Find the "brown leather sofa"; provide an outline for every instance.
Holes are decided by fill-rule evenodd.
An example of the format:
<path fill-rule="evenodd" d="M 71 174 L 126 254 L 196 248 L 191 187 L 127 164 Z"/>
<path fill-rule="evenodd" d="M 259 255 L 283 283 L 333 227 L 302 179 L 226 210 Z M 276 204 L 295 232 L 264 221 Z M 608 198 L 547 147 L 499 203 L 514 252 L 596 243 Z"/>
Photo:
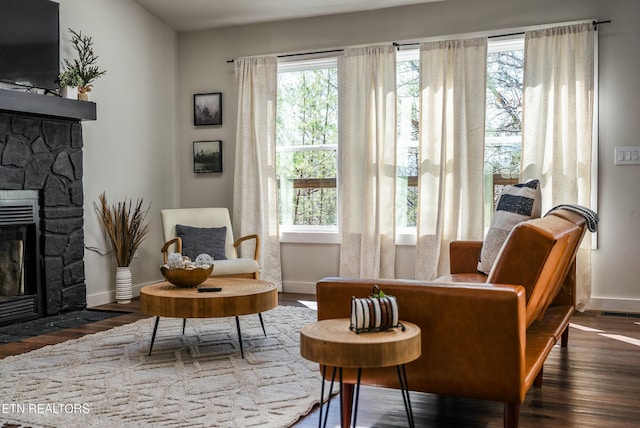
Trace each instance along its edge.
<path fill-rule="evenodd" d="M 384 292 L 397 298 L 401 320 L 413 322 L 422 328 L 422 353 L 420 358 L 406 366 L 409 388 L 414 391 L 495 401 L 504 403 L 504 427 L 517 427 L 520 406 L 532 384 L 540 387 L 545 359 L 559 339 L 566 347 L 568 336 L 568 325 L 575 306 L 575 255 L 586 229 L 585 218 L 575 212 L 560 209 L 542 218 L 527 221 L 516 226 L 505 242 L 488 277 L 476 270 L 481 247 L 481 242 L 456 242 L 451 245 L 451 274 L 433 281 L 326 278 L 317 282 L 318 320 L 349 317 L 351 296 L 364 297 L 370 295 L 373 285 L 378 285 Z M 363 370 L 362 384 L 399 388 L 396 370 L 392 368 Z M 351 409 L 356 372 L 345 370 L 343 400 L 346 409 Z M 344 419 L 350 419 L 349 410 L 345 410 Z"/>

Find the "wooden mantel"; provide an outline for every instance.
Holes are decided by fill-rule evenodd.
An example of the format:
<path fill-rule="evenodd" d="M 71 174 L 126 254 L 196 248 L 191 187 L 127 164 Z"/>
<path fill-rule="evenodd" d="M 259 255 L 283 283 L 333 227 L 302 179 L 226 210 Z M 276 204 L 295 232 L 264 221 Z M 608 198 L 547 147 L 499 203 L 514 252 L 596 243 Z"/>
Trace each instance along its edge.
<path fill-rule="evenodd" d="M 4 89 L 0 89 L 0 111 L 18 112 L 22 113 L 55 118 L 60 118 L 73 119 L 81 121 L 86 120 L 96 120 L 97 116 L 96 111 L 96 104 L 93 102 L 73 100 L 60 97 L 53 95 L 44 95 Z"/>

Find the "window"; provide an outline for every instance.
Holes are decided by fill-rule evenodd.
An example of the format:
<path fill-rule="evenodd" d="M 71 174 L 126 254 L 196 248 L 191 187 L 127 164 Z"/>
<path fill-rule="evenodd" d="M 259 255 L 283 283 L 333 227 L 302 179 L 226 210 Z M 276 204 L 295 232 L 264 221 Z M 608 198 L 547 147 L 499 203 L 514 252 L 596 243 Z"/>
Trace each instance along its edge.
<path fill-rule="evenodd" d="M 521 146 L 524 49 L 524 38 L 502 41 L 490 41 L 487 62 L 486 125 L 485 136 L 485 217 L 488 227 L 490 223 L 497 197 L 505 185 L 517 183 L 520 172 Z M 416 224 L 419 121 L 419 50 L 398 52 L 397 59 L 398 134 L 397 201 L 397 225 L 401 233 L 411 233 Z"/>
<path fill-rule="evenodd" d="M 289 62 L 279 64 L 276 137 L 279 220 L 283 232 L 337 232 L 338 219 L 337 168 L 338 133 L 338 83 L 337 62 L 335 58 Z M 485 222 L 490 224 L 496 198 L 504 185 L 516 183 L 520 174 L 524 49 L 524 38 L 502 41 L 490 41 L 487 62 L 487 77 L 485 155 Z M 398 129 L 396 218 L 399 235 L 415 235 L 417 200 L 419 117 L 420 107 L 419 50 L 403 50 L 397 53 L 397 115 Z"/>
<path fill-rule="evenodd" d="M 517 183 L 520 173 L 522 138 L 522 111 L 523 89 L 524 53 L 524 38 L 502 41 L 490 42 L 488 47 L 485 139 L 485 227 L 489 227 L 498 197 L 504 186 Z"/>
<path fill-rule="evenodd" d="M 397 85 L 397 121 L 398 125 L 397 144 L 397 162 L 396 211 L 396 221 L 397 227 L 401 233 L 407 233 L 411 229 L 416 227 L 417 206 L 418 150 L 420 101 L 419 50 L 397 52 L 397 61 L 396 77 Z M 414 234 L 416 230 L 411 230 Z"/>
<path fill-rule="evenodd" d="M 332 229 L 337 231 L 337 149 L 338 145 L 337 122 L 338 91 L 337 84 L 337 64 L 335 59 L 327 60 L 299 62 L 280 65 L 278 77 L 278 91 L 276 127 L 276 174 L 278 182 L 279 217 L 280 225 L 286 230 Z"/>

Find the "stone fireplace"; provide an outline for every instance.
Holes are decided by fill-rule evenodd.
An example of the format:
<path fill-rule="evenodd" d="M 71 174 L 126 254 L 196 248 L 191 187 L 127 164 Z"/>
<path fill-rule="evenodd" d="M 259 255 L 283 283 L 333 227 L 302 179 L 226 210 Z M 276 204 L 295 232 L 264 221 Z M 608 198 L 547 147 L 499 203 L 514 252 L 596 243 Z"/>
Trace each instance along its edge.
<path fill-rule="evenodd" d="M 2 315 L 2 307 L 12 296 L 0 296 L 0 324 L 18 320 L 56 314 L 86 306 L 86 291 L 84 263 L 83 178 L 82 128 L 80 120 L 95 120 L 95 104 L 49 96 L 0 90 L 0 207 L 3 194 L 15 199 L 15 191 L 22 195 L 29 194 L 37 198 L 36 226 L 33 230 L 38 230 L 36 264 L 25 268 L 24 285 L 18 286 L 28 295 L 37 294 L 34 298 L 35 308 L 28 308 L 17 314 Z M 18 255 L 22 250 L 22 244 L 8 244 L 21 240 L 13 238 L 11 229 L 20 226 L 0 223 L 0 246 Z M 16 294 L 15 290 L 4 294 Z M 15 305 L 8 305 L 15 311 Z"/>

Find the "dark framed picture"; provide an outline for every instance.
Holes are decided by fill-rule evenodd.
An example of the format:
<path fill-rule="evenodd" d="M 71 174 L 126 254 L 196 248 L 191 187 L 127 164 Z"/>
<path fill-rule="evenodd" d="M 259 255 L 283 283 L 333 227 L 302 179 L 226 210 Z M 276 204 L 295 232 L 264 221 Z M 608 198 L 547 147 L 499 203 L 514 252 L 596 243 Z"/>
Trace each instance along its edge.
<path fill-rule="evenodd" d="M 217 92 L 215 93 L 194 94 L 194 126 L 213 125 L 222 125 L 222 93 Z"/>
<path fill-rule="evenodd" d="M 193 148 L 194 173 L 214 173 L 223 171 L 222 160 L 222 141 L 218 140 L 212 141 L 193 141 Z"/>

